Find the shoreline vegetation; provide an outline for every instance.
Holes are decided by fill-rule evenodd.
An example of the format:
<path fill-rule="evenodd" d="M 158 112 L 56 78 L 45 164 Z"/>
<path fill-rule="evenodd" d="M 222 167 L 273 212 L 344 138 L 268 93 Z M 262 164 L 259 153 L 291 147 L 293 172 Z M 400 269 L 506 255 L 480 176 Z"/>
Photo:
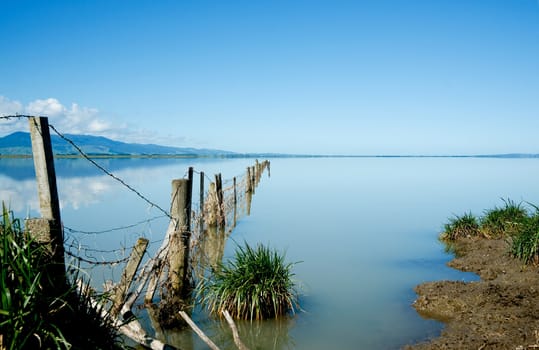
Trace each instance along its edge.
<path fill-rule="evenodd" d="M 503 206 L 485 211 L 484 216 L 477 217 L 469 213 L 449 219 L 439 239 L 446 244 L 446 249 L 454 254 L 455 258 L 447 266 L 463 271 L 479 274 L 480 280 L 471 282 L 455 281 L 440 281 L 423 283 L 414 288 L 418 296 L 413 305 L 422 317 L 442 321 L 445 326 L 440 336 L 418 344 L 406 346 L 407 350 L 452 349 L 516 349 L 521 350 L 539 348 L 539 208 L 532 204 L 525 205 L 506 200 Z"/>
<path fill-rule="evenodd" d="M 0 301 L 0 349 L 96 349 L 107 350 L 128 348 L 120 336 L 116 324 L 111 316 L 93 303 L 93 298 L 106 299 L 107 295 L 94 295 L 88 283 L 84 282 L 80 289 L 84 292 L 78 291 L 75 282 L 79 279 L 81 271 L 73 264 L 68 271 L 66 285 L 58 284 L 58 278 L 54 278 L 49 272 L 52 263 L 49 248 L 33 239 L 29 232 L 24 230 L 20 220 L 14 217 L 12 212 L 2 202 L 2 213 L 0 217 L 0 262 L 2 266 L 0 273 L 1 296 Z"/>

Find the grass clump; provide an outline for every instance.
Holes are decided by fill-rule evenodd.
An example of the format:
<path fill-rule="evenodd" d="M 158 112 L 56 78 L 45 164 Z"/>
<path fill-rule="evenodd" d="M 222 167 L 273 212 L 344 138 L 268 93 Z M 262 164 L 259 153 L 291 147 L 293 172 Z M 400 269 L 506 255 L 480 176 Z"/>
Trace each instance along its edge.
<path fill-rule="evenodd" d="M 481 237 L 498 239 L 503 238 L 507 239 L 510 245 L 511 255 L 516 258 L 527 264 L 539 264 L 539 207 L 532 204 L 528 203 L 535 211 L 530 211 L 520 203 L 509 200 L 504 200 L 504 207 L 498 207 L 485 211 L 485 215 L 479 219 L 469 213 L 449 219 L 448 223 L 444 224 L 444 231 L 439 238 L 446 243 L 451 250 L 454 243 L 457 239 L 464 237 Z"/>
<path fill-rule="evenodd" d="M 285 256 L 263 245 L 258 245 L 254 248 L 245 243 L 245 247 L 238 247 L 233 258 L 225 264 L 221 264 L 210 276 L 202 278 L 198 285 L 197 294 L 202 305 L 213 315 L 221 316 L 223 310 L 227 310 L 233 317 L 238 319 L 255 320 L 274 318 L 295 311 L 298 304 L 295 284 L 293 278 L 292 268 L 294 264 L 285 262 Z"/>
<path fill-rule="evenodd" d="M 80 295 L 73 286 L 58 286 L 58 292 L 52 295 L 51 288 L 51 281 L 47 275 L 45 266 L 48 262 L 49 255 L 45 247 L 34 242 L 22 228 L 19 220 L 14 218 L 3 203 L 0 224 L 0 294 L 0 333 L 2 337 L 1 349 L 5 350 L 24 349 L 117 349 L 124 348 L 111 319 L 103 318 L 99 309 L 92 306 L 90 298 L 85 295 Z"/>
<path fill-rule="evenodd" d="M 521 226 L 518 233 L 512 237 L 511 244 L 511 254 L 522 261 L 527 264 L 539 264 L 539 211 L 537 211 L 527 219 Z"/>
<path fill-rule="evenodd" d="M 480 226 L 478 218 L 474 216 L 470 211 L 461 216 L 456 216 L 449 219 L 449 222 L 444 225 L 444 231 L 441 236 L 441 239 L 445 241 L 453 241 L 459 239 L 457 238 L 472 236 L 481 236 Z"/>
<path fill-rule="evenodd" d="M 504 200 L 504 206 L 500 208 L 496 207 L 485 212 L 485 216 L 481 220 L 481 229 L 484 234 L 489 237 L 498 238 L 515 235 L 524 227 L 522 227 L 529 218 L 528 212 L 519 202 L 518 204 L 513 201 L 508 199 L 509 200 Z"/>

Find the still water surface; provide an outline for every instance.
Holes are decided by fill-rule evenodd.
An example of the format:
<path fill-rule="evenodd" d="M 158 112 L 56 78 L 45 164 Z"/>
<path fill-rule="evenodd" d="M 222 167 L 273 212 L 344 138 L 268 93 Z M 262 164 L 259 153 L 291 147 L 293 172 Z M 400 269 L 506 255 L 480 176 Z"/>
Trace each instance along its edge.
<path fill-rule="evenodd" d="M 226 242 L 224 256 L 230 256 L 238 243 L 265 243 L 285 252 L 289 262 L 299 262 L 293 270 L 301 287 L 301 304 L 303 311 L 286 320 L 238 324 L 245 342 L 253 349 L 395 349 L 439 334 L 442 324 L 422 319 L 411 306 L 415 296 L 413 289 L 418 283 L 440 279 L 471 280 L 477 277 L 447 268 L 445 264 L 450 258 L 436 238 L 448 217 L 470 211 L 480 216 L 484 209 L 503 204 L 502 198 L 539 203 L 539 186 L 534 186 L 539 170 L 539 159 L 429 158 L 291 158 L 271 160 L 271 177 L 264 176 L 253 198 L 250 216 L 243 217 Z M 158 210 L 83 160 L 58 159 L 56 165 L 64 226 L 73 230 L 65 232 L 72 251 L 78 247 L 91 248 L 88 258 L 109 260 L 117 256 L 124 257 L 123 252 L 107 252 L 123 247 L 130 247 L 138 237 L 145 236 L 151 240 L 150 251 L 159 248 L 168 222 Z M 115 159 L 98 162 L 164 209 L 169 209 L 171 179 L 184 177 L 189 166 L 210 175 L 220 172 L 225 180 L 243 174 L 246 167 L 254 163 L 254 159 Z M 6 201 L 19 217 L 39 215 L 32 160 L 0 158 L 0 199 Z M 194 317 L 203 330 L 223 348 L 233 348 L 226 326 L 199 313 Z M 189 331 L 156 335 L 183 349 L 205 349 L 204 345 Z M 118 279 L 120 271 L 97 267 L 90 271 L 94 284 L 99 285 L 106 279 Z M 139 223 L 131 228 L 102 233 L 80 233 L 102 231 Z"/>

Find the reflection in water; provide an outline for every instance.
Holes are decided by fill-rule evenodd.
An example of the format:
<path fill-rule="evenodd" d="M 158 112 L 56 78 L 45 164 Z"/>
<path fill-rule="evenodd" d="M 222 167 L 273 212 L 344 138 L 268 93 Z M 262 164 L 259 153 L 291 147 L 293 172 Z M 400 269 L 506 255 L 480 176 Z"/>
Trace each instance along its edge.
<path fill-rule="evenodd" d="M 249 349 L 266 349 L 270 350 L 285 349 L 294 349 L 295 345 L 294 340 L 291 336 L 289 331 L 294 327 L 295 323 L 294 319 L 290 317 L 283 317 L 278 319 L 261 321 L 243 321 L 235 320 L 241 340 Z M 222 344 L 222 349 L 236 349 L 233 339 L 232 333 L 224 319 L 219 322 L 215 323 L 215 328 L 207 331 L 216 334 L 215 339 L 218 344 Z"/>
<path fill-rule="evenodd" d="M 58 182 L 60 202 L 61 209 L 71 208 L 77 210 L 83 207 L 99 203 L 101 198 L 105 193 L 109 193 L 113 190 L 109 181 L 102 177 L 95 177 L 85 178 L 58 178 Z M 9 177 L 0 176 L 0 198 L 10 204 L 11 209 L 16 212 L 22 212 L 25 210 L 31 212 L 34 217 L 39 210 L 39 205 L 37 193 L 37 187 L 35 179 L 29 180 L 16 181 Z"/>
<path fill-rule="evenodd" d="M 245 321 L 235 320 L 241 340 L 249 349 L 279 350 L 284 349 L 296 349 L 296 344 L 290 332 L 295 326 L 295 320 L 291 317 L 281 317 L 283 318 L 260 321 Z M 185 350 L 202 349 L 208 347 L 189 329 L 162 329 L 157 325 L 155 337 L 169 345 Z M 196 320 L 197 324 L 207 336 L 223 350 L 231 349 L 237 349 L 233 339 L 233 334 L 224 318 L 222 319 L 202 319 Z"/>
<path fill-rule="evenodd" d="M 293 269 L 304 288 L 301 307 L 309 311 L 284 320 L 280 326 L 271 322 L 238 324 L 243 341 L 253 349 L 293 348 L 298 349 L 396 349 L 412 341 L 418 341 L 440 333 L 441 324 L 421 319 L 410 305 L 415 297 L 413 289 L 416 284 L 426 281 L 445 279 L 461 280 L 469 277 L 444 265 L 450 259 L 436 239 L 447 217 L 469 211 L 479 215 L 484 208 L 498 204 L 500 197 L 539 203 L 539 187 L 534 185 L 539 173 L 539 161 L 535 159 L 412 158 L 321 158 L 317 159 L 273 159 L 273 178 L 258 188 L 254 202 L 242 191 L 237 191 L 236 226 L 231 238 L 228 226 L 224 234 L 219 231 L 205 235 L 204 247 L 204 259 L 209 264 L 232 255 L 234 250 L 228 239 L 253 245 L 264 241 L 285 252 L 289 261 L 303 261 Z M 150 240 L 148 255 L 152 256 L 161 245 L 168 223 L 168 219 L 148 220 L 161 214 L 138 199 L 111 179 L 93 170 L 76 171 L 77 177 L 65 173 L 82 165 L 78 162 L 60 160 L 62 164 L 57 168 L 59 194 L 62 201 L 62 215 L 65 225 L 87 231 L 99 231 L 149 220 L 144 225 L 101 234 L 79 234 L 80 244 L 96 250 L 92 257 L 108 260 L 122 258 L 123 254 L 100 252 L 130 246 L 142 235 Z M 163 208 L 170 206 L 170 180 L 184 177 L 189 165 L 208 174 L 222 172 L 224 178 L 243 173 L 253 160 L 174 160 L 169 162 L 147 159 L 132 167 L 122 160 L 109 161 L 117 175 Z M 8 165 L 0 158 L 0 199 L 10 202 L 18 217 L 24 217 L 28 209 L 38 211 L 37 190 L 32 173 L 15 161 Z M 209 318 L 196 308 L 192 314 L 195 321 L 211 339 L 226 338 L 227 344 L 233 344 L 226 324 Z M 208 348 L 189 330 L 178 332 L 163 331 L 163 337 L 179 337 L 177 344 L 188 350 Z M 98 287 L 106 279 L 117 280 L 122 272 L 120 264 L 114 274 L 96 269 L 91 274 Z M 234 206 L 227 221 L 234 227 Z M 145 325 L 151 330 L 150 321 L 143 310 Z M 240 220 L 250 212 L 249 220 Z M 194 189 L 201 180 L 195 179 Z M 207 224 L 201 231 L 209 230 Z"/>

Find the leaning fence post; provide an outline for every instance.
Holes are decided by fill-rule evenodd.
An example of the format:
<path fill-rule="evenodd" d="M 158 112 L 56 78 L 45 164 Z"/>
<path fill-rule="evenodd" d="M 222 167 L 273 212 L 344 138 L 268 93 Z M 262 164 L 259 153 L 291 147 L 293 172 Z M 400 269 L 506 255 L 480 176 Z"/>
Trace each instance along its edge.
<path fill-rule="evenodd" d="M 136 244 L 130 254 L 129 259 L 125 268 L 123 272 L 119 283 L 116 288 L 114 292 L 113 300 L 113 304 L 111 310 L 111 315 L 116 316 L 121 308 L 136 272 L 141 262 L 149 242 L 148 239 L 143 238 L 139 238 Z"/>
<path fill-rule="evenodd" d="M 45 224 L 40 228 L 35 224 L 39 221 L 34 221 L 34 233 L 39 235 L 35 238 L 37 242 L 46 244 L 50 250 L 53 264 L 49 267 L 53 284 L 66 282 L 64 252 L 64 241 L 61 220 L 53 154 L 49 129 L 48 118 L 44 117 L 31 117 L 29 120 L 33 157 L 39 196 L 40 208 L 42 219 L 41 223 Z"/>

